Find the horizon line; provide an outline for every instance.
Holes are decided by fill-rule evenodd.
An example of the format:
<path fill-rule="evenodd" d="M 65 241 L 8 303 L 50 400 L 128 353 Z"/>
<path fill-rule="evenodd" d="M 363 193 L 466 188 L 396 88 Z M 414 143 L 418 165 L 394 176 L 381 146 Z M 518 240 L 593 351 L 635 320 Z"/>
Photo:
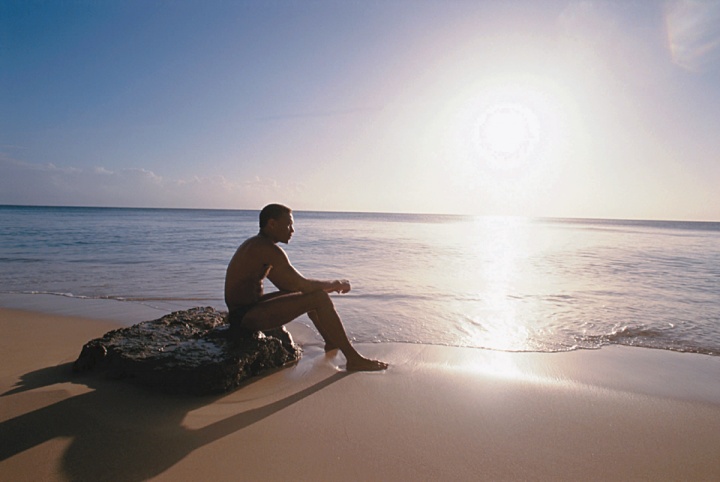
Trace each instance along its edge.
<path fill-rule="evenodd" d="M 532 220 L 548 220 L 593 221 L 638 222 L 692 223 L 720 223 L 720 220 L 675 219 L 647 218 L 619 218 L 576 216 L 556 216 L 552 215 L 534 216 L 526 216 L 514 214 L 477 214 L 443 213 L 402 212 L 380 211 L 351 211 L 304 209 L 292 209 L 294 212 L 309 213 L 347 214 L 370 215 L 394 215 L 429 216 L 468 218 L 516 218 Z M 55 208 L 100 209 L 173 210 L 182 211 L 227 211 L 250 212 L 258 212 L 263 208 L 223 208 L 189 207 L 117 206 L 91 205 L 62 205 L 40 204 L 12 204 L 0 203 L 0 208 Z"/>

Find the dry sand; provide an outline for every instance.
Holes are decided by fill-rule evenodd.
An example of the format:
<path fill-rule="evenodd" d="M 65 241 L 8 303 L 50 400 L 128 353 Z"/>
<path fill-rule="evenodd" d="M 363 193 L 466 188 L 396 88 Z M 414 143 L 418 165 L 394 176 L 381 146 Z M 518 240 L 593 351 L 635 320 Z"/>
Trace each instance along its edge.
<path fill-rule="evenodd" d="M 113 323 L 0 308 L 0 480 L 36 480 L 314 480 L 720 480 L 720 358 L 623 347 L 555 354 L 502 353 L 476 349 L 400 344 L 360 345 L 360 351 L 392 363 L 387 373 L 345 373 L 341 354 L 324 355 L 318 343 L 307 345 L 301 363 L 261 379 L 225 396 L 199 398 L 170 396 L 124 383 L 71 375 L 70 366 L 84 342 L 114 327 Z"/>

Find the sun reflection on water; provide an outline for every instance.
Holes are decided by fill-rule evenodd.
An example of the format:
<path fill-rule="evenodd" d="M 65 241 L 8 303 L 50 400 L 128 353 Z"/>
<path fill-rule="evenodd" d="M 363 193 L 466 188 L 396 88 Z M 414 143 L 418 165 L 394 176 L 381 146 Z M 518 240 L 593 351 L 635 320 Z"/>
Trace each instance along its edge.
<path fill-rule="evenodd" d="M 523 282 L 522 278 L 529 255 L 528 221 L 521 218 L 506 218 L 478 219 L 479 229 L 486 233 L 489 242 L 480 243 L 477 247 L 483 266 L 474 274 L 479 280 L 477 297 L 481 302 L 478 312 L 472 315 L 473 323 L 478 329 L 471 335 L 474 343 L 479 346 L 508 350 L 528 350 L 529 329 L 526 323 L 530 321 L 520 310 L 521 301 L 518 297 L 518 284 Z"/>

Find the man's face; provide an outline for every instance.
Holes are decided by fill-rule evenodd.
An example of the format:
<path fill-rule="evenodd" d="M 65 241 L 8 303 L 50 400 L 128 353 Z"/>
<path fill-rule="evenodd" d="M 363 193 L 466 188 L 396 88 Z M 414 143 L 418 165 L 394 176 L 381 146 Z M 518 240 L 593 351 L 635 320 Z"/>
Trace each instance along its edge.
<path fill-rule="evenodd" d="M 294 221 L 292 214 L 287 213 L 282 215 L 282 217 L 277 220 L 276 227 L 276 231 L 275 233 L 277 241 L 287 244 L 292 236 L 294 229 L 293 227 Z"/>

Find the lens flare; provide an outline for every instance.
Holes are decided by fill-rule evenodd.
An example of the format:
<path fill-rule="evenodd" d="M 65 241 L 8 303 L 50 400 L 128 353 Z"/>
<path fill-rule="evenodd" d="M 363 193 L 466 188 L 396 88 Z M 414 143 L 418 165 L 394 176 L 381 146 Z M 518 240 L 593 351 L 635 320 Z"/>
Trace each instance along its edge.
<path fill-rule="evenodd" d="M 539 139 L 539 122 L 537 116 L 530 110 L 522 105 L 514 104 L 499 104 L 489 108 L 482 113 L 478 121 L 476 145 L 482 160 L 494 169 L 503 170 L 512 170 L 524 166 L 531 158 L 536 149 Z"/>

